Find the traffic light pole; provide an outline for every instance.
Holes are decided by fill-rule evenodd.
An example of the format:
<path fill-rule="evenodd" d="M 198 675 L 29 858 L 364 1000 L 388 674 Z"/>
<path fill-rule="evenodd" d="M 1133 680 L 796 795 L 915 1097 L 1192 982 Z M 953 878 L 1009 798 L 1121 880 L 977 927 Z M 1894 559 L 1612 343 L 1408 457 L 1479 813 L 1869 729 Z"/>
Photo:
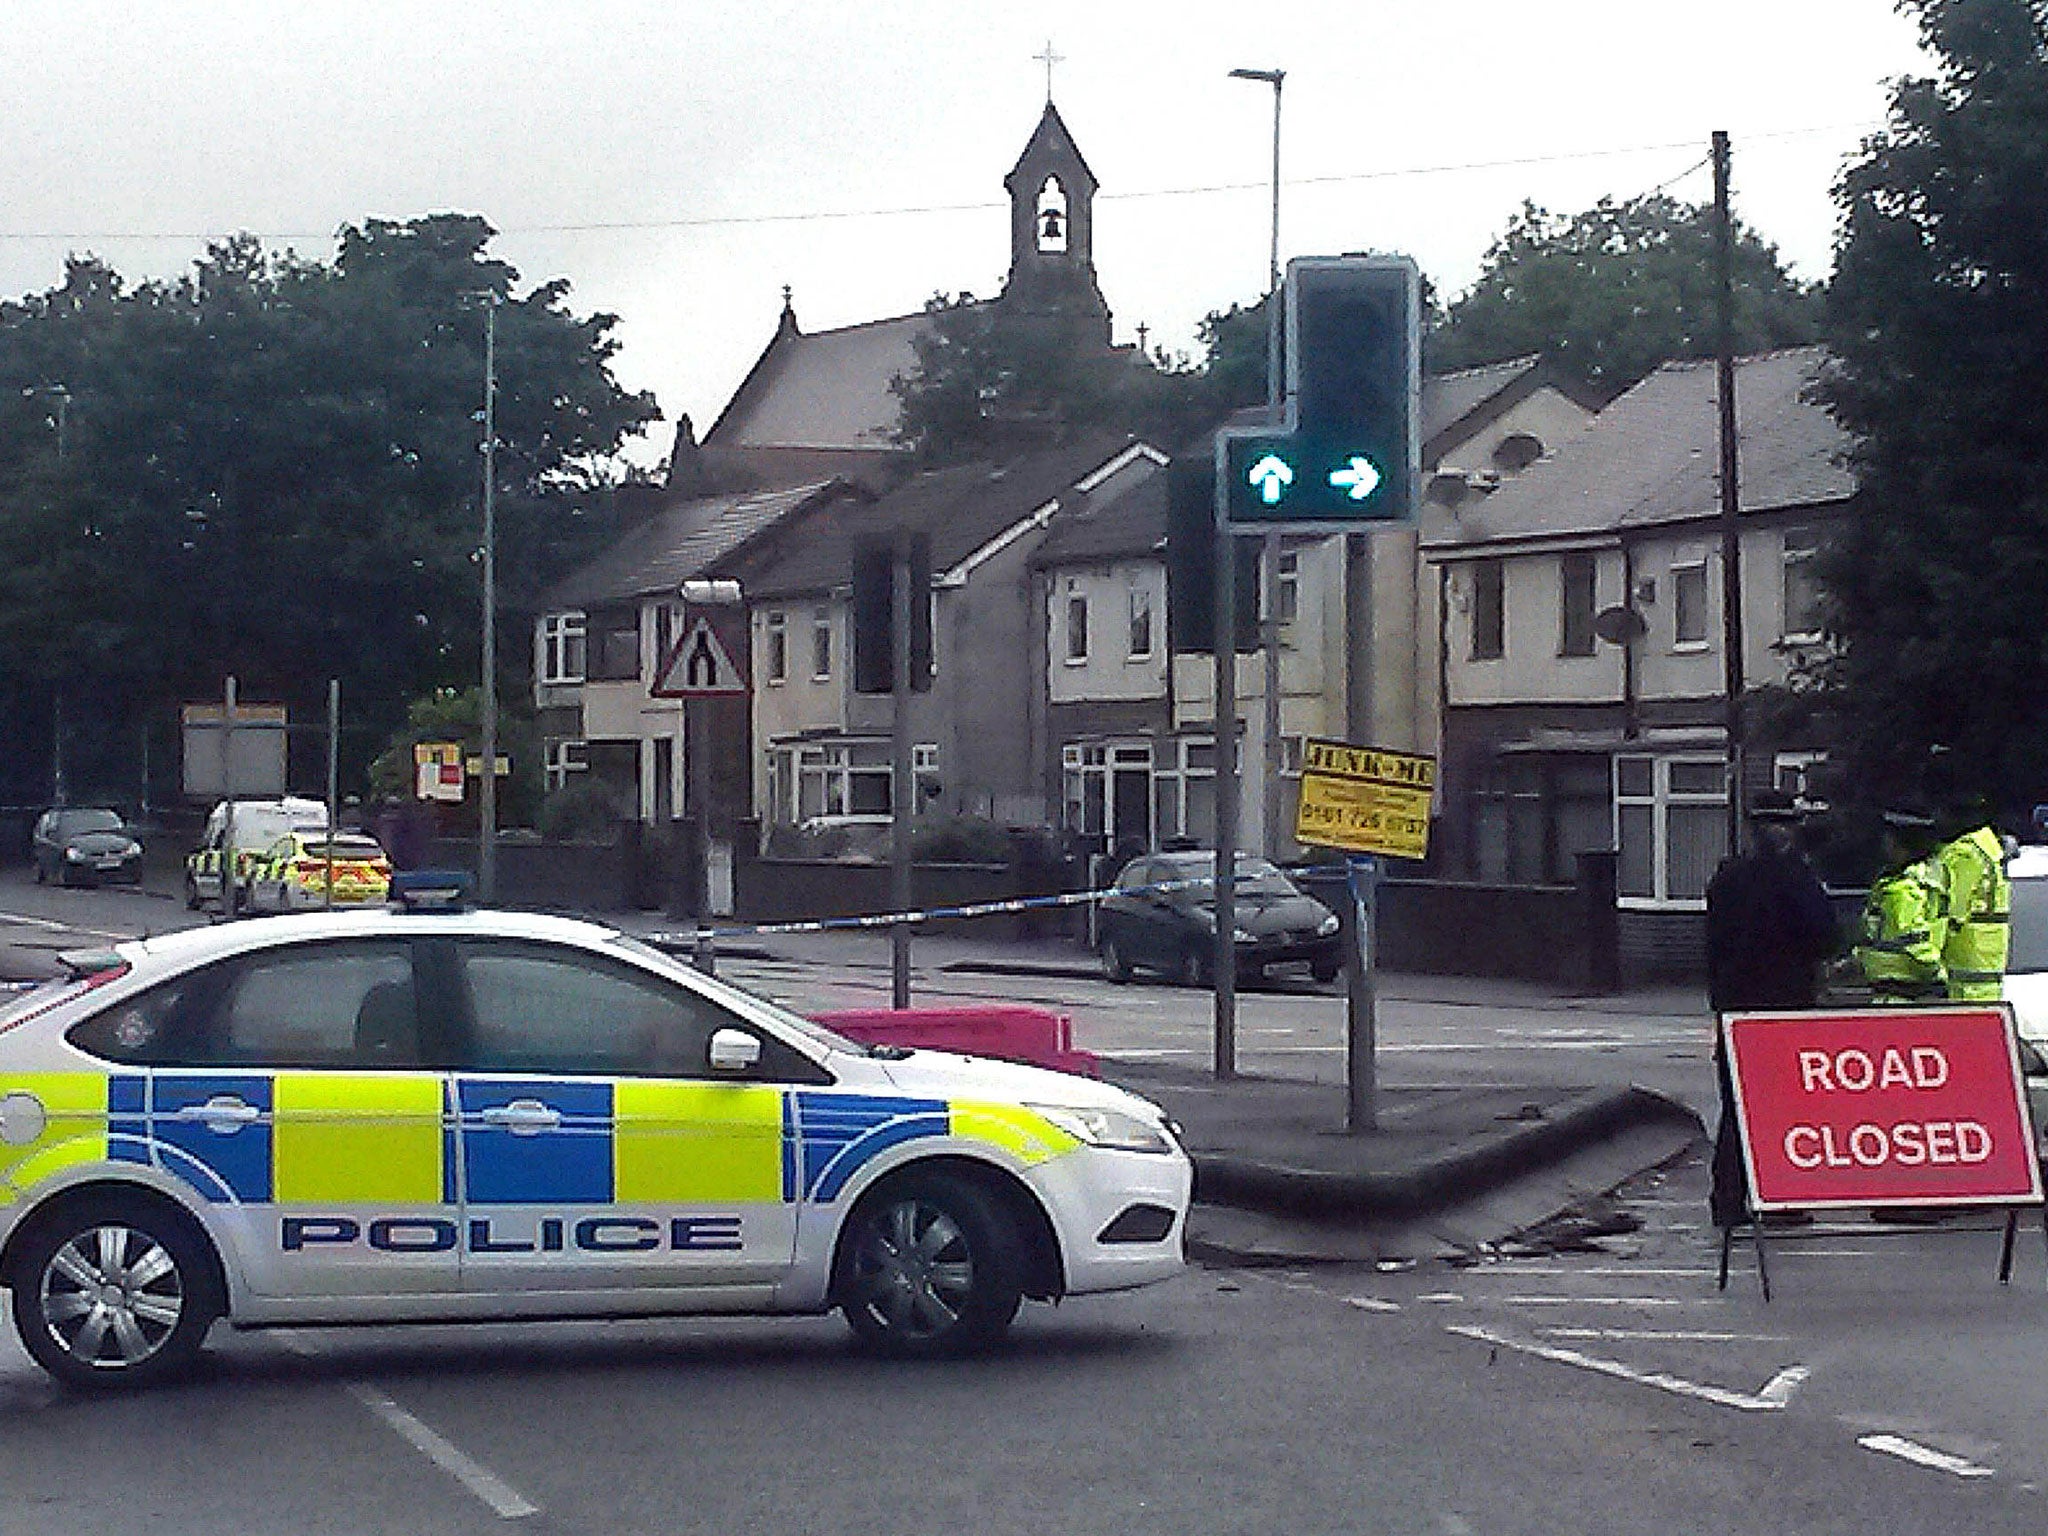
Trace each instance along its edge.
<path fill-rule="evenodd" d="M 1214 878 L 1214 944 L 1211 961 L 1213 988 L 1213 1068 L 1216 1079 L 1230 1079 L 1236 1075 L 1236 995 L 1234 878 L 1239 826 L 1239 790 L 1236 718 L 1236 542 L 1227 523 L 1227 482 L 1221 472 L 1217 476 L 1214 651 L 1215 659 L 1215 786 L 1216 828 Z"/>

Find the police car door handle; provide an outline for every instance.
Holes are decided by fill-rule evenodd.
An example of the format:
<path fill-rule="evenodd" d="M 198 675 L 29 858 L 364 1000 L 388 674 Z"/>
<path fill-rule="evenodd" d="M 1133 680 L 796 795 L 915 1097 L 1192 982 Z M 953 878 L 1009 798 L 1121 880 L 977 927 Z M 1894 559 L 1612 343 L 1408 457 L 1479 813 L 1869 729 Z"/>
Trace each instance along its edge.
<path fill-rule="evenodd" d="M 179 1112 L 179 1118 L 198 1121 L 215 1130 L 231 1132 L 256 1121 L 262 1113 L 258 1108 L 233 1095 L 222 1095 L 211 1098 L 205 1104 L 184 1106 Z"/>
<path fill-rule="evenodd" d="M 486 1125 L 505 1128 L 516 1134 L 532 1134 L 559 1126 L 561 1118 L 559 1111 L 537 1100 L 520 1099 L 501 1106 L 481 1110 L 480 1118 Z"/>

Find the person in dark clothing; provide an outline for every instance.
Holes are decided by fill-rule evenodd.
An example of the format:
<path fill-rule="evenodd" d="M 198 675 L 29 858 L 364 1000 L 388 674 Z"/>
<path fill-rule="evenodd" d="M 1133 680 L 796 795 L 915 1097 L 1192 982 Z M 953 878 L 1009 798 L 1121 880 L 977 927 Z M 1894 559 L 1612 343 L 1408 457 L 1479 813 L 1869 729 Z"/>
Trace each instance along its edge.
<path fill-rule="evenodd" d="M 1788 795 L 1766 791 L 1755 796 L 1749 811 L 1750 847 L 1721 863 L 1706 892 L 1706 950 L 1709 1004 L 1715 1012 L 1812 1008 L 1817 1002 L 1821 966 L 1839 947 L 1837 926 L 1827 894 L 1798 845 L 1798 811 Z M 1724 1047 L 1717 1028 L 1715 1054 L 1721 1104 L 1713 1161 L 1712 1214 L 1716 1226 L 1727 1227 L 1746 1219 L 1748 1195 L 1737 1130 L 1733 1088 Z"/>

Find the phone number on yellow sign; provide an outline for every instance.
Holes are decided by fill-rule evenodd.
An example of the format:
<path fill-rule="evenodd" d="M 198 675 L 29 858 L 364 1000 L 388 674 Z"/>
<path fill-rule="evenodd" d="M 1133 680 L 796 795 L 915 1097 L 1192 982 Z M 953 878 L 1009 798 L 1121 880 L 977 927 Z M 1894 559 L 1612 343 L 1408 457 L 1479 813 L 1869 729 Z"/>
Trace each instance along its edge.
<path fill-rule="evenodd" d="M 1420 860 L 1426 854 L 1429 825 L 1430 794 L 1425 790 L 1400 789 L 1380 784 L 1304 775 L 1295 831 L 1297 842 Z"/>

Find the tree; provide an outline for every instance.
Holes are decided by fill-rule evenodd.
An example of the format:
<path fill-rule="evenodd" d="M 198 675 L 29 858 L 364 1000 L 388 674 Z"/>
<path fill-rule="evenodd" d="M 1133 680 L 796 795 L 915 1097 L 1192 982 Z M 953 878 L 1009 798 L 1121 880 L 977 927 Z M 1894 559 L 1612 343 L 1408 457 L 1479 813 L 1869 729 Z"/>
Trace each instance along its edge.
<path fill-rule="evenodd" d="M 1464 368 L 1541 352 L 1567 375 L 1603 396 L 1618 394 L 1665 361 L 1711 357 L 1716 342 L 1712 210 L 1655 194 L 1619 202 L 1606 199 L 1569 218 L 1526 202 L 1489 250 L 1478 282 L 1448 308 L 1427 341 L 1432 370 Z M 1735 334 L 1739 353 L 1812 342 L 1818 332 L 1819 298 L 1785 272 L 1775 249 L 1737 220 L 1734 240 Z"/>
<path fill-rule="evenodd" d="M 439 216 L 345 227 L 332 262 L 266 254 L 252 235 L 217 242 L 183 279 L 132 287 L 95 258 L 73 259 L 59 288 L 0 305 L 0 670 L 35 683 L 116 693 L 137 704 L 217 695 L 224 672 L 241 676 L 245 694 L 311 706 L 338 675 L 359 743 L 381 739 L 413 696 L 473 677 L 478 652 L 479 440 L 485 299 L 497 303 L 499 550 L 504 608 L 512 609 L 602 536 L 612 453 L 657 413 L 651 397 L 624 392 L 610 376 L 615 316 L 572 314 L 559 280 L 517 295 L 518 272 L 486 252 L 493 230 L 479 217 Z M 48 420 L 57 385 L 65 408 L 61 445 Z"/>
<path fill-rule="evenodd" d="M 1150 354 L 1103 344 L 1100 317 L 1083 310 L 1022 312 L 963 293 L 937 295 L 925 306 L 931 324 L 913 339 L 917 368 L 891 382 L 902 407 L 898 435 L 927 465 L 1000 458 L 1086 432 L 1123 431 L 1172 449 L 1237 406 L 1265 399 L 1264 305 L 1212 313 L 1200 329 L 1205 358 L 1199 364 L 1156 348 Z"/>
<path fill-rule="evenodd" d="M 2048 243 L 2048 5 L 2041 0 L 1909 0 L 1937 72 L 1896 85 L 1886 128 L 1869 139 L 1836 187 L 1843 220 L 1826 334 L 1839 365 L 1822 386 L 1827 403 L 1854 437 L 1859 509 L 1825 570 L 1841 643 L 1849 779 L 1873 793 L 1924 792 L 2016 812 L 2048 797 L 2048 627 L 2041 619 L 2048 593 Z"/>

